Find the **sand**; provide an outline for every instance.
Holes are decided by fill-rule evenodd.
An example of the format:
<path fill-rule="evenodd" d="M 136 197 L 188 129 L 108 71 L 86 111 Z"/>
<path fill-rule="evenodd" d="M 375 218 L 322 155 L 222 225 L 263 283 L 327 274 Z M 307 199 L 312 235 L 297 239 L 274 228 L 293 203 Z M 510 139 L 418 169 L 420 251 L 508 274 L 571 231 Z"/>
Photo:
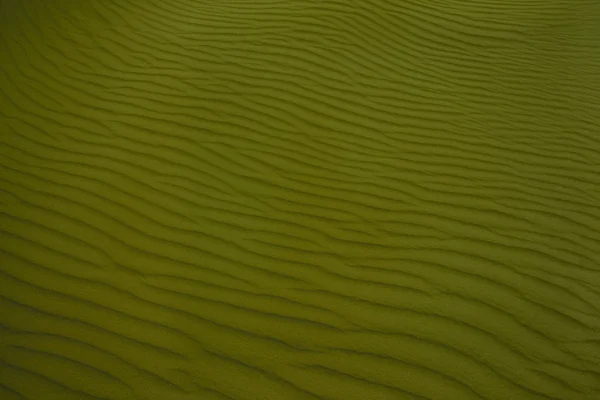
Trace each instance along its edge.
<path fill-rule="evenodd" d="M 521 399 L 600 400 L 600 2 L 589 0 L 458 1 L 156 0 L 0 0 L 0 399 L 284 400 Z"/>

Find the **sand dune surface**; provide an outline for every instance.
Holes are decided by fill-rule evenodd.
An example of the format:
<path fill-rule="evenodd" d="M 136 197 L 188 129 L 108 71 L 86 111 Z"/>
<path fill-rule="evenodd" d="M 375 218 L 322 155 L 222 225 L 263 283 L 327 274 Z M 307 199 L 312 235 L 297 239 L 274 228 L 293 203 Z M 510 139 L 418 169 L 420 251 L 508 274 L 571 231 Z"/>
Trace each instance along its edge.
<path fill-rule="evenodd" d="M 0 0 L 0 399 L 231 400 L 589 400 L 600 399 L 600 2 L 588 0 L 431 0 L 223 0 L 19 0 Z"/>

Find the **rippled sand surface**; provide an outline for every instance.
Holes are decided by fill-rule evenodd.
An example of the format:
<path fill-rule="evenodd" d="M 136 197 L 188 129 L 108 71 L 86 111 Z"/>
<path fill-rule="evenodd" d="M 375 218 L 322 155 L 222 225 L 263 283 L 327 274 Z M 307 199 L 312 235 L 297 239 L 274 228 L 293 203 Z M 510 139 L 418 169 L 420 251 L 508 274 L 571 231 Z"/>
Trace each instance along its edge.
<path fill-rule="evenodd" d="M 0 399 L 247 400 L 521 400 L 600 400 L 600 3 L 595 0 L 349 0 L 345 1 L 273 0 L 0 0 Z"/>

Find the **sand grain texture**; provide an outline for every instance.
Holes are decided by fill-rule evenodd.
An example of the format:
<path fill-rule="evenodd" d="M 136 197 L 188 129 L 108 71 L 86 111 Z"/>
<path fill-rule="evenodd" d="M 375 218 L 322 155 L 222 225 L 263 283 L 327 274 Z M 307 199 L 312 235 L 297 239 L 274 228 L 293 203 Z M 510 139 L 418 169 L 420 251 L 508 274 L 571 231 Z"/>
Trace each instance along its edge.
<path fill-rule="evenodd" d="M 0 397 L 4 399 L 290 400 L 513 399 L 591 400 L 600 398 L 600 7 L 598 1 L 435 1 L 124 0 L 0 0 Z"/>

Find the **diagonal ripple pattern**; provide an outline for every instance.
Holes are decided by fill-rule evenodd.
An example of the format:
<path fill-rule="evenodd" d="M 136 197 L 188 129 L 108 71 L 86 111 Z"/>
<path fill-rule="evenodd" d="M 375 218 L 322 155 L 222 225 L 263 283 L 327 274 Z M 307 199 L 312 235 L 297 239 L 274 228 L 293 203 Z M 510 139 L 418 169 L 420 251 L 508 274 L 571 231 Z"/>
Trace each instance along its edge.
<path fill-rule="evenodd" d="M 229 400 L 592 400 L 600 398 L 600 4 L 591 0 L 431 0 L 223 0 L 20 0 L 0 1 L 0 399 Z"/>

